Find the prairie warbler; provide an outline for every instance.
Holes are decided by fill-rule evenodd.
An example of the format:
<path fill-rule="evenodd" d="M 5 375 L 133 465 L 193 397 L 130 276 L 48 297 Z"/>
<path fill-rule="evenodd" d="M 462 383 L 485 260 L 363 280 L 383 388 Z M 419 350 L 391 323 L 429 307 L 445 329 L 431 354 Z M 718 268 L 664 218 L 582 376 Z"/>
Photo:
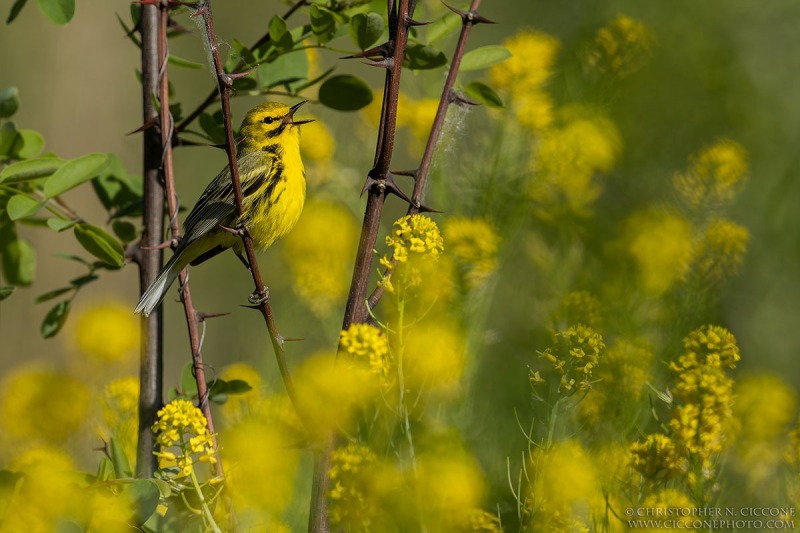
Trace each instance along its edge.
<path fill-rule="evenodd" d="M 255 247 L 265 249 L 293 228 L 300 216 L 305 199 L 306 189 L 305 173 L 299 150 L 299 126 L 311 120 L 295 121 L 292 116 L 304 102 L 288 107 L 279 103 L 270 102 L 257 106 L 248 112 L 243 121 L 237 146 L 237 161 L 243 198 L 243 214 L 238 218 L 229 166 L 225 167 L 207 187 L 185 220 L 184 233 L 171 258 L 141 298 L 134 312 L 149 315 L 158 305 L 182 269 L 189 265 L 197 265 L 231 247 L 245 263 L 242 239 L 229 229 L 245 227 L 252 237 Z"/>

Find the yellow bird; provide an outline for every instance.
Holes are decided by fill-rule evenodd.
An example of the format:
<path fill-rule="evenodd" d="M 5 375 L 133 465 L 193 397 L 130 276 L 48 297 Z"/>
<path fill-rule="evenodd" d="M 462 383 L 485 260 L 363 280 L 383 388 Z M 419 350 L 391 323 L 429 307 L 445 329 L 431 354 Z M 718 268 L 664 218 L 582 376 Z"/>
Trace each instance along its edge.
<path fill-rule="evenodd" d="M 183 235 L 171 258 L 141 298 L 135 310 L 147 316 L 157 307 L 182 269 L 189 265 L 196 265 L 231 247 L 243 261 L 244 246 L 241 238 L 225 228 L 245 227 L 249 232 L 256 248 L 265 249 L 292 229 L 300 217 L 306 194 L 305 173 L 299 150 L 299 126 L 311 120 L 295 121 L 293 115 L 305 101 L 290 107 L 279 103 L 267 102 L 254 108 L 245 115 L 240 132 L 241 137 L 237 144 L 237 162 L 243 199 L 243 214 L 238 218 L 229 166 L 225 167 L 207 187 L 185 220 Z"/>

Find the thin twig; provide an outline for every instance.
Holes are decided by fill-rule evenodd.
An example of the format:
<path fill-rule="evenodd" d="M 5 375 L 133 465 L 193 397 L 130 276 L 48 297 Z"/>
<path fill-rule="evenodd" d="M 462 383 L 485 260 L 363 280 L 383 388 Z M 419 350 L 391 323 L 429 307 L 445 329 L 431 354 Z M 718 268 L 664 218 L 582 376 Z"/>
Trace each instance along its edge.
<path fill-rule="evenodd" d="M 218 89 L 214 88 L 199 105 L 176 126 L 176 133 L 181 133 L 206 109 L 219 97 Z M 282 17 L 284 19 L 291 17 L 298 9 L 307 3 L 307 0 L 297 0 Z M 255 44 L 250 47 L 251 50 L 256 48 L 270 41 L 270 36 L 268 32 L 258 39 Z M 242 60 L 237 63 L 233 70 L 234 74 L 249 66 Z"/>
<path fill-rule="evenodd" d="M 180 235 L 180 225 L 178 219 L 178 204 L 172 154 L 173 119 L 169 109 L 168 73 L 167 66 L 169 52 L 167 32 L 168 28 L 168 14 L 166 5 L 162 2 L 159 6 L 159 34 L 158 38 L 160 63 L 159 97 L 161 133 L 163 152 L 162 166 L 163 170 L 171 234 L 172 239 L 177 239 Z M 199 407 L 206 418 L 208 430 L 212 436 L 217 462 L 215 466 L 215 475 L 223 476 L 221 459 L 219 455 L 215 429 L 209 401 L 209 393 L 205 373 L 199 329 L 198 314 L 194 307 L 190 290 L 187 270 L 184 268 L 179 275 L 180 290 L 189 337 L 193 367 L 193 374 L 196 380 Z"/>

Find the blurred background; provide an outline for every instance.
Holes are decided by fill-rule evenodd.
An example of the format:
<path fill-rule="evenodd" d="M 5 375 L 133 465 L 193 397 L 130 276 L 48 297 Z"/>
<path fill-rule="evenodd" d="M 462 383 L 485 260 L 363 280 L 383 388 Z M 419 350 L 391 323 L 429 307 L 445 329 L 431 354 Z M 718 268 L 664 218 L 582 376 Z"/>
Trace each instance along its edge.
<path fill-rule="evenodd" d="M 500 43 L 524 29 L 546 33 L 560 42 L 546 90 L 558 105 L 589 103 L 610 119 L 619 133 L 614 164 L 598 172 L 602 188 L 588 215 L 578 222 L 513 209 L 523 190 L 513 190 L 528 167 L 520 154 L 533 145 L 495 108 L 455 112 L 439 153 L 430 193 L 432 205 L 448 214 L 492 218 L 500 232 L 499 264 L 491 280 L 472 301 L 471 323 L 477 337 L 464 405 L 467 439 L 492 480 L 493 495 L 501 499 L 505 462 L 496 458 L 514 454 L 525 444 L 516 427 L 514 411 L 530 409 L 528 367 L 547 344 L 548 318 L 568 290 L 598 290 L 600 280 L 582 272 L 599 256 L 614 257 L 619 222 L 634 210 L 679 201 L 672 178 L 691 165 L 692 157 L 722 139 L 732 139 L 746 151 L 747 179 L 724 215 L 749 230 L 748 250 L 735 275 L 713 287 L 713 298 L 684 299 L 665 341 L 656 347 L 656 359 L 669 360 L 677 342 L 693 328 L 711 321 L 725 326 L 736 336 L 743 355 L 740 373 L 762 371 L 781 376 L 793 389 L 800 387 L 798 304 L 800 300 L 800 223 L 799 138 L 800 34 L 796 30 L 800 4 L 791 0 L 756 3 L 747 0 L 675 1 L 669 2 L 510 0 L 484 3 L 480 12 L 498 24 L 475 27 L 468 47 Z M 128 3 L 79 0 L 73 22 L 54 27 L 30 4 L 13 24 L 0 27 L 0 87 L 13 85 L 19 88 L 21 105 L 14 122 L 44 134 L 48 149 L 67 159 L 91 152 L 115 152 L 131 174 L 141 174 L 141 138 L 130 133 L 141 124 L 141 95 L 136 76 L 140 55 L 115 18 L 129 19 Z M 0 304 L 0 375 L 24 366 L 89 369 L 101 376 L 136 371 L 136 348 L 129 345 L 130 356 L 107 364 L 80 363 L 80 317 L 102 304 L 132 311 L 138 298 L 138 272 L 134 265 L 106 274 L 78 295 L 70 321 L 56 338 L 43 341 L 38 331 L 49 305 L 34 305 L 34 298 L 85 272 L 79 265 L 53 256 L 57 252 L 84 253 L 72 239 L 44 228 L 25 227 L 22 232 L 34 245 L 38 258 L 36 282 Z M 278 389 L 277 369 L 260 315 L 238 307 L 252 290 L 250 278 L 231 253 L 190 271 L 195 306 L 206 312 L 231 311 L 232 316 L 208 322 L 203 350 L 207 364 L 215 369 L 247 361 Z M 333 138 L 314 143 L 335 147 L 331 161 L 307 159 L 310 200 L 335 201 L 347 208 L 341 231 L 354 245 L 364 205 L 358 195 L 374 154 L 374 129 L 366 111 L 340 114 L 315 103 L 313 92 L 301 115 L 313 115 L 326 125 Z M 313 309 L 298 296 L 286 244 L 280 244 L 260 256 L 281 334 L 305 339 L 287 346 L 292 365 L 314 351 L 335 347 L 343 312 L 340 298 L 324 309 Z M 621 14 L 643 23 L 653 35 L 646 60 L 632 72 L 605 82 L 586 73 L 586 56 L 599 30 Z M 412 126 L 426 99 L 437 98 L 444 70 L 404 74 L 403 91 L 410 101 L 392 168 L 413 168 L 422 143 Z M 287 6 L 273 0 L 215 4 L 219 39 L 253 42 L 264 33 L 270 17 Z M 224 152 L 199 146 L 176 149 L 175 166 L 182 203 L 189 206 L 226 161 Z M 189 354 L 181 305 L 166 297 L 166 388 L 176 385 Z M 171 68 L 169 76 L 186 113 L 215 86 L 208 71 Z M 316 50 L 312 59 L 319 73 L 329 66 L 364 77 L 377 90 L 382 84 L 379 72 L 340 59 L 342 51 Z M 179 20 L 194 32 L 171 41 L 172 54 L 205 64 L 202 42 L 186 16 Z M 531 228 L 548 243 L 584 240 L 584 253 L 556 255 L 551 265 L 543 260 Z M 86 218 L 98 221 L 104 212 L 94 196 L 78 189 L 64 198 Z M 594 271 L 635 282 L 636 272 L 610 259 Z M 263 97 L 244 96 L 234 101 L 234 123 Z M 608 321 L 617 324 L 637 321 L 614 307 Z M 441 16 L 444 9 L 436 2 L 420 2 L 428 15 Z M 386 224 L 405 208 L 392 198 Z M 453 38 L 438 44 L 449 56 Z M 479 70 L 464 79 L 490 79 Z M 0 10 L 4 17 L 12 2 L 3 0 Z"/>

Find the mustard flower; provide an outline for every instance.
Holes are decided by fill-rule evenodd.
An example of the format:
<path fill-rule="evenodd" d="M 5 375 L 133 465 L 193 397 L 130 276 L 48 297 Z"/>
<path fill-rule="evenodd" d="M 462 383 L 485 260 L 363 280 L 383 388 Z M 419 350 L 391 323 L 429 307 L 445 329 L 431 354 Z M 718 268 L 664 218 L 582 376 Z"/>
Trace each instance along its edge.
<path fill-rule="evenodd" d="M 391 271 L 395 269 L 400 265 L 408 264 L 410 259 L 438 260 L 444 249 L 443 238 L 436 223 L 426 215 L 416 214 L 402 217 L 394 223 L 392 231 L 386 238 L 386 243 L 391 249 L 391 254 L 383 256 L 380 261 L 381 266 L 391 270 L 380 282 L 384 286 L 391 292 L 395 290 Z M 412 264 L 411 268 L 405 271 L 404 283 L 409 286 L 419 286 L 422 281 L 419 268 Z"/>
<path fill-rule="evenodd" d="M 703 235 L 695 253 L 696 257 L 695 268 L 701 279 L 714 282 L 729 278 L 736 274 L 744 259 L 750 236 L 749 231 L 744 227 L 729 220 L 717 218 L 711 221 L 706 227 Z"/>
<path fill-rule="evenodd" d="M 558 391 L 562 393 L 570 393 L 576 390 L 586 391 L 592 387 L 592 377 L 600 362 L 600 356 L 606 348 L 602 335 L 589 327 L 579 324 L 554 334 L 555 345 L 548 348 L 540 354 L 540 357 L 548 362 L 555 373 L 560 377 Z"/>
<path fill-rule="evenodd" d="M 139 344 L 140 327 L 139 322 L 130 312 L 128 305 L 113 301 L 106 301 L 85 309 L 77 314 L 72 338 L 75 346 L 82 354 L 100 361 L 106 362 L 130 360 L 136 355 Z"/>
<path fill-rule="evenodd" d="M 691 156 L 689 160 L 689 166 L 684 172 L 678 173 L 673 177 L 673 186 L 685 203 L 692 208 L 712 208 L 727 205 L 731 203 L 743 186 L 748 176 L 748 155 L 746 150 L 738 143 L 732 140 L 723 138 L 712 145 Z"/>
<path fill-rule="evenodd" d="M 552 75 L 553 67 L 560 45 L 559 41 L 555 37 L 539 32 L 531 30 L 525 30 L 503 41 L 503 45 L 511 52 L 512 56 L 507 60 L 492 67 L 489 72 L 491 83 L 499 89 L 511 92 L 514 96 L 526 94 L 544 84 Z"/>
<path fill-rule="evenodd" d="M 649 60 L 655 40 L 653 32 L 642 22 L 623 15 L 618 15 L 613 21 L 598 30 L 591 46 L 583 58 L 585 66 L 603 74 L 611 74 L 619 78 L 625 77 L 640 69 Z"/>
<path fill-rule="evenodd" d="M 487 512 L 481 509 L 473 509 L 469 511 L 470 531 L 477 533 L 502 533 L 499 518 L 495 514 Z"/>
<path fill-rule="evenodd" d="M 391 359 L 387 337 L 377 328 L 368 324 L 353 324 L 346 330 L 340 331 L 340 344 L 344 351 L 354 358 L 366 361 L 369 365 L 371 372 L 384 378 L 388 376 L 391 366 Z"/>
<path fill-rule="evenodd" d="M 684 474 L 688 468 L 688 462 L 673 439 L 666 435 L 660 434 L 651 434 L 642 439 L 636 441 L 630 446 L 631 463 L 632 467 L 646 477 L 652 479 L 667 479 Z"/>
<path fill-rule="evenodd" d="M 328 472 L 331 487 L 328 492 L 330 519 L 332 525 L 347 525 L 356 529 L 368 531 L 370 527 L 370 522 L 375 510 L 370 498 L 369 488 L 371 481 L 372 472 L 377 461 L 377 456 L 366 446 L 355 442 L 351 442 L 333 451 L 331 455 L 331 467 Z"/>
<path fill-rule="evenodd" d="M 734 369 L 741 358 L 740 351 L 735 338 L 728 330 L 720 326 L 706 325 L 690 333 L 683 341 L 684 350 L 677 362 L 670 363 L 670 369 L 674 372 L 678 373 L 704 366 L 718 368 Z"/>
<path fill-rule="evenodd" d="M 138 411 L 139 381 L 137 377 L 130 376 L 111 381 L 104 387 L 100 396 L 100 404 L 104 428 L 122 447 L 128 457 L 134 457 L 137 438 L 138 425 L 134 414 Z"/>
<path fill-rule="evenodd" d="M 166 465 L 173 463 L 179 468 L 179 477 L 192 475 L 194 461 L 193 454 L 202 462 L 216 464 L 214 445 L 214 437 L 208 432 L 206 420 L 202 412 L 188 400 L 178 399 L 171 402 L 157 412 L 158 419 L 151 429 L 156 435 L 156 443 L 161 449 L 154 454 Z M 177 447 L 178 451 L 169 451 Z"/>
<path fill-rule="evenodd" d="M 449 253 L 453 255 L 464 273 L 465 282 L 468 287 L 475 287 L 479 285 L 490 276 L 497 266 L 497 255 L 500 242 L 500 237 L 490 224 L 484 220 L 476 218 L 455 217 L 446 220 L 444 226 L 444 237 L 448 244 Z"/>

